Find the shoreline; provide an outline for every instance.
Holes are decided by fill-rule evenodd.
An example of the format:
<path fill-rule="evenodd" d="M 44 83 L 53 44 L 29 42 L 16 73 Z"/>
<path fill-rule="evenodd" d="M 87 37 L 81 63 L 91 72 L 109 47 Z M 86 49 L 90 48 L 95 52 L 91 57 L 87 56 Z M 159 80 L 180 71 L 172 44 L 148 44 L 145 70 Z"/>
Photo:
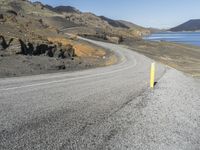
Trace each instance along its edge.
<path fill-rule="evenodd" d="M 193 76 L 193 77 L 200 78 L 200 47 L 191 45 L 177 43 L 169 42 L 159 42 L 142 40 L 140 41 L 133 42 L 129 41 L 121 44 L 128 48 L 141 54 L 145 55 L 145 56 L 158 62 L 166 65 L 176 69 L 180 71 Z"/>
<path fill-rule="evenodd" d="M 200 34 L 200 31 L 183 31 L 177 32 L 169 31 L 165 31 L 163 32 L 158 32 L 147 35 L 149 36 L 144 36 L 142 39 L 146 41 L 162 42 L 170 42 L 174 43 L 187 45 L 190 46 L 196 46 L 200 47 L 200 40 L 198 41 L 196 41 L 200 38 L 197 38 L 192 41 L 184 39 L 185 37 L 180 35 L 185 33 L 187 34 L 191 34 L 191 35 L 195 33 L 196 34 Z M 175 35 L 176 34 L 181 34 L 177 37 L 173 37 L 173 35 Z M 167 34 L 172 34 L 172 36 L 165 36 Z M 158 35 L 162 35 L 158 37 L 155 36 Z M 194 43 L 199 43 L 197 44 Z"/>

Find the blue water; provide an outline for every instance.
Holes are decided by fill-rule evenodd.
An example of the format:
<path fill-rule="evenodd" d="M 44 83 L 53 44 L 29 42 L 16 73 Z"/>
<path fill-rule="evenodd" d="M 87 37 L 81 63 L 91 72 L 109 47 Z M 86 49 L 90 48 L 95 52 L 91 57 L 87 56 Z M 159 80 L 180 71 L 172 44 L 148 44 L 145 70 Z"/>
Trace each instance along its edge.
<path fill-rule="evenodd" d="M 197 46 L 200 46 L 200 32 L 161 32 L 159 33 L 155 33 L 150 35 L 146 37 L 144 37 L 145 40 L 156 41 L 164 41 L 180 43 L 189 44 Z"/>

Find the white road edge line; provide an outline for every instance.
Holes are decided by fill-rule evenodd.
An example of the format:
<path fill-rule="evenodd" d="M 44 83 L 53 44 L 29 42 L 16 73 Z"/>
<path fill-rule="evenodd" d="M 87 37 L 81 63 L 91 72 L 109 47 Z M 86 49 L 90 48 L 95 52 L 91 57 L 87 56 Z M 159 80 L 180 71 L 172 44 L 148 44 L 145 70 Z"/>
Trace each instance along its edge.
<path fill-rule="evenodd" d="M 60 80 L 48 82 L 41 83 L 28 85 L 21 86 L 8 88 L 2 89 L 0 89 L 0 91 L 5 91 L 18 89 L 30 87 L 45 85 L 56 83 L 64 82 L 67 81 L 71 81 L 75 80 L 88 78 L 93 77 L 99 76 L 101 75 L 105 75 L 113 73 L 118 72 L 132 68 L 136 66 L 137 64 L 136 60 L 134 60 L 134 65 L 128 66 L 130 67 L 123 68 L 116 70 L 104 73 L 102 73 L 91 75 L 80 77 L 73 78 Z"/>

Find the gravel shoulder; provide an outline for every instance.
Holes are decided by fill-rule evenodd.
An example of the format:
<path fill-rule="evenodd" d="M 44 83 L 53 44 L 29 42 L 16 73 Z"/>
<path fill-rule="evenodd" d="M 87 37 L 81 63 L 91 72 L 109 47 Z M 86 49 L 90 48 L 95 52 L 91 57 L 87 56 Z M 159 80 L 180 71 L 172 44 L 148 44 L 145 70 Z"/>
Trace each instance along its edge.
<path fill-rule="evenodd" d="M 176 150 L 195 150 L 199 149 L 200 145 L 200 116 L 199 112 L 200 108 L 200 88 L 200 80 L 191 78 L 192 77 L 184 75 L 180 72 L 173 69 L 169 69 L 164 76 L 159 82 L 156 87 L 153 91 L 149 90 L 144 93 L 135 99 L 132 99 L 132 101 L 122 109 L 117 112 L 102 124 L 94 128 L 91 132 L 95 129 L 99 131 L 98 135 L 105 135 L 102 137 L 97 137 L 104 140 L 99 143 L 98 148 L 103 149 L 113 149 L 117 150 L 126 149 L 135 149 L 142 150 L 140 149 L 157 150 L 169 150 L 167 149 Z"/>

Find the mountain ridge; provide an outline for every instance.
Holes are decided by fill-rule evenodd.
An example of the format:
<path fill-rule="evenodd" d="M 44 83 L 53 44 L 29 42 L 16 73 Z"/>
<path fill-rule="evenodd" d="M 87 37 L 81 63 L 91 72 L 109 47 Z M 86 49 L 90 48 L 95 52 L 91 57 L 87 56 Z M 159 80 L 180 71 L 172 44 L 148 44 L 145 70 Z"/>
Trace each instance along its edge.
<path fill-rule="evenodd" d="M 200 30 L 200 19 L 192 19 L 175 27 L 170 29 L 169 31 L 175 31 L 173 32 L 184 31 L 196 31 Z"/>
<path fill-rule="evenodd" d="M 27 0 L 0 0 L 0 61 L 1 59 L 0 68 L 0 77 L 7 77 L 25 75 L 31 75 L 45 73 L 49 73 L 61 71 L 72 71 L 97 67 L 115 64 L 117 60 L 117 56 L 113 53 L 103 48 L 84 41 L 77 38 L 76 34 L 66 34 L 70 32 L 63 31 L 60 29 L 65 28 L 79 27 L 82 32 L 85 26 L 87 30 L 91 27 L 74 23 L 73 20 L 67 19 L 65 14 L 59 13 L 51 10 L 51 6 L 46 7 L 46 6 L 39 2 L 33 3 Z M 78 35 L 80 30 L 75 30 Z M 71 15 L 76 13 L 65 13 Z"/>
<path fill-rule="evenodd" d="M 145 29 L 144 27 L 140 26 L 128 21 L 122 20 L 116 20 L 109 18 L 105 16 L 98 16 L 90 12 L 82 12 L 76 8 L 71 6 L 67 6 L 61 5 L 54 7 L 50 5 L 46 5 L 48 4 L 44 5 L 43 6 L 52 11 L 59 13 L 69 13 L 86 14 L 90 14 L 94 15 L 94 16 L 99 18 L 106 22 L 113 27 L 120 28 L 130 29 L 131 28 L 138 28 L 142 29 L 141 28 Z M 40 2 L 33 2 L 36 3 L 42 3 Z"/>
<path fill-rule="evenodd" d="M 30 17 L 37 18 L 42 21 L 40 22 L 45 25 L 53 28 L 59 32 L 64 31 L 68 33 L 83 36 L 93 36 L 104 39 L 111 41 L 109 42 L 119 43 L 120 39 L 125 38 L 141 39 L 143 35 L 149 34 L 151 30 L 139 26 L 127 21 L 111 19 L 103 16 L 98 16 L 92 13 L 88 12 L 82 12 L 74 7 L 68 6 L 57 6 L 55 7 L 38 2 L 33 2 L 26 0 L 17 0 L 19 1 L 11 0 L 2 0 L 3 3 L 7 3 L 8 10 L 13 10 L 18 13 L 25 14 L 29 15 Z M 116 40 L 110 40 L 114 38 Z"/>

